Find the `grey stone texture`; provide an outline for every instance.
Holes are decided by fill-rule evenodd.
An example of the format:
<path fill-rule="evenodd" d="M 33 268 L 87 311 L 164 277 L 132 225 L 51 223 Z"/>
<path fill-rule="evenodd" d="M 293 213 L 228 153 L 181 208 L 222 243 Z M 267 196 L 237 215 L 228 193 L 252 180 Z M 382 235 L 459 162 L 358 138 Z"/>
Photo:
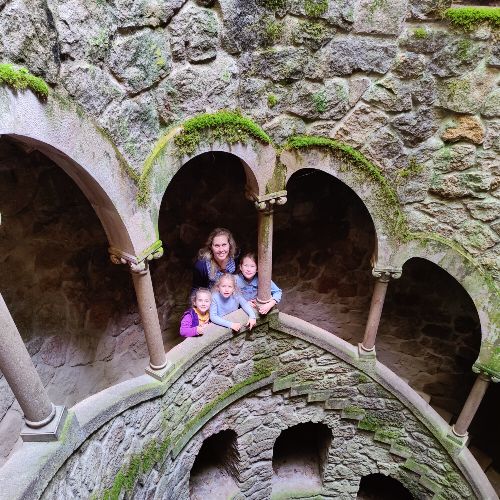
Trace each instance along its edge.
<path fill-rule="evenodd" d="M 323 442 L 326 452 L 321 468 L 319 484 L 314 494 L 326 498 L 356 498 L 361 477 L 371 473 L 381 473 L 395 477 L 421 499 L 431 498 L 439 491 L 448 498 L 475 498 L 474 494 L 446 449 L 423 423 L 400 401 L 376 380 L 336 356 L 287 332 L 287 328 L 273 322 L 272 328 L 263 323 L 251 333 L 234 336 L 205 352 L 204 356 L 194 358 L 194 363 L 173 382 L 163 397 L 151 400 L 125 411 L 88 438 L 60 469 L 45 490 L 42 498 L 83 498 L 93 492 L 98 495 L 110 488 L 121 469 L 125 474 L 134 458 L 144 471 L 133 477 L 127 494 L 135 499 L 147 497 L 189 499 L 192 486 L 191 469 L 205 439 L 228 428 L 236 433 L 236 458 L 231 468 L 240 498 L 266 499 L 273 495 L 290 495 L 290 485 L 276 475 L 277 464 L 273 461 L 276 441 L 282 432 L 298 424 L 309 422 L 324 424 L 328 434 Z M 148 450 L 158 449 L 163 445 L 164 453 L 155 459 L 146 458 Z M 242 375 L 246 370 L 226 370 L 228 363 L 235 367 L 252 366 L 251 376 Z M 206 368 L 211 366 L 211 375 L 204 376 Z M 294 466 L 300 475 L 300 459 Z M 273 378 L 264 378 L 271 370 Z M 201 342 L 191 338 L 190 343 Z M 194 346 L 189 350 L 195 356 Z"/>

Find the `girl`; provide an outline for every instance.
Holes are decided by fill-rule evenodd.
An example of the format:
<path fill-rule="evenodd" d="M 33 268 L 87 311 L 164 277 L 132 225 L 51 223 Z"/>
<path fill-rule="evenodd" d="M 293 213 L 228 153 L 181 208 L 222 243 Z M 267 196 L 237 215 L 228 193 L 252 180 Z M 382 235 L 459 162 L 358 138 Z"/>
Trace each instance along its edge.
<path fill-rule="evenodd" d="M 210 234 L 204 247 L 200 249 L 197 262 L 195 264 L 193 272 L 193 290 L 202 287 L 209 288 L 213 286 L 218 278 L 225 273 L 235 273 L 237 266 L 235 259 L 236 250 L 237 250 L 235 241 L 230 231 L 224 228 L 216 228 Z"/>
<path fill-rule="evenodd" d="M 200 336 L 204 334 L 205 329 L 209 322 L 209 311 L 211 300 L 211 291 L 205 288 L 198 288 L 192 295 L 192 308 L 185 311 L 182 317 L 180 327 L 180 335 L 184 337 L 189 337 Z"/>
<path fill-rule="evenodd" d="M 237 310 L 241 306 L 244 311 L 248 314 L 249 319 L 246 325 L 251 330 L 256 323 L 256 316 L 251 306 L 240 294 L 236 292 L 235 276 L 233 274 L 225 273 L 217 280 L 212 298 L 212 302 L 210 308 L 210 320 L 214 323 L 231 329 L 237 332 L 241 329 L 243 325 L 237 322 L 232 322 L 221 317 Z"/>
<path fill-rule="evenodd" d="M 240 264 L 240 272 L 237 276 L 236 281 L 236 286 L 240 289 L 243 296 L 246 300 L 251 302 L 253 306 L 257 309 L 260 314 L 267 314 L 272 307 L 279 303 L 282 297 L 282 290 L 271 280 L 271 293 L 272 299 L 268 302 L 264 304 L 259 304 L 256 299 L 257 297 L 258 283 L 257 270 L 257 259 L 255 253 L 251 252 L 244 255 Z"/>

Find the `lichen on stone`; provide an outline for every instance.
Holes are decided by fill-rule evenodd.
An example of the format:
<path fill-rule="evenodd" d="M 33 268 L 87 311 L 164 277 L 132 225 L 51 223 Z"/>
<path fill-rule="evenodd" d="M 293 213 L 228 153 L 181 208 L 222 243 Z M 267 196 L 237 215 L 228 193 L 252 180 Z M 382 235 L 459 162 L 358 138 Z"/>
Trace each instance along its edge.
<path fill-rule="evenodd" d="M 26 68 L 22 67 L 17 68 L 10 64 L 2 63 L 0 66 L 0 84 L 6 85 L 15 90 L 20 90 L 29 89 L 39 97 L 43 99 L 47 98 L 49 92 L 49 88 L 46 82 L 42 78 L 35 76 L 29 72 Z"/>

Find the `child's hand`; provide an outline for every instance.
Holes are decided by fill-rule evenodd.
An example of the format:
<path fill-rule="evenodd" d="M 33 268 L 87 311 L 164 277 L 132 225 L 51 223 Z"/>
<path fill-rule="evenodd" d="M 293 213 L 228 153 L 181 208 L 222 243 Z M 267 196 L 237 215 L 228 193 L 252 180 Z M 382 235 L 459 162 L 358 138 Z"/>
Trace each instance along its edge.
<path fill-rule="evenodd" d="M 264 304 L 259 305 L 258 310 L 260 314 L 264 315 L 267 314 L 276 304 L 276 302 L 273 298 L 272 300 Z"/>
<path fill-rule="evenodd" d="M 199 325 L 201 326 L 197 326 L 196 331 L 197 331 L 197 335 L 202 336 L 205 332 L 206 325 Z"/>
<path fill-rule="evenodd" d="M 237 332 L 239 332 L 242 327 L 242 324 L 237 322 L 235 322 L 231 324 L 231 329 Z"/>
<path fill-rule="evenodd" d="M 254 318 L 249 318 L 248 323 L 246 325 L 250 331 L 256 324 L 256 319 Z"/>
<path fill-rule="evenodd" d="M 257 310 L 258 309 L 258 305 L 256 299 L 253 299 L 249 301 L 250 305 L 255 309 Z"/>

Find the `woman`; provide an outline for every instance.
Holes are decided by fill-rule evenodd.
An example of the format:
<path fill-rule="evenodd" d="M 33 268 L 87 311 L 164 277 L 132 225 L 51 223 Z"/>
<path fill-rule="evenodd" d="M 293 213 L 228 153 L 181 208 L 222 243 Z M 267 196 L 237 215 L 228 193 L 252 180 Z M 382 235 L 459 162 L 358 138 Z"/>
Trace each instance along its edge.
<path fill-rule="evenodd" d="M 236 248 L 236 244 L 230 231 L 224 228 L 216 228 L 210 234 L 204 247 L 199 251 L 198 258 L 193 271 L 193 290 L 200 288 L 211 288 L 219 277 L 226 273 L 234 273 L 237 269 L 237 264 L 235 260 Z"/>

